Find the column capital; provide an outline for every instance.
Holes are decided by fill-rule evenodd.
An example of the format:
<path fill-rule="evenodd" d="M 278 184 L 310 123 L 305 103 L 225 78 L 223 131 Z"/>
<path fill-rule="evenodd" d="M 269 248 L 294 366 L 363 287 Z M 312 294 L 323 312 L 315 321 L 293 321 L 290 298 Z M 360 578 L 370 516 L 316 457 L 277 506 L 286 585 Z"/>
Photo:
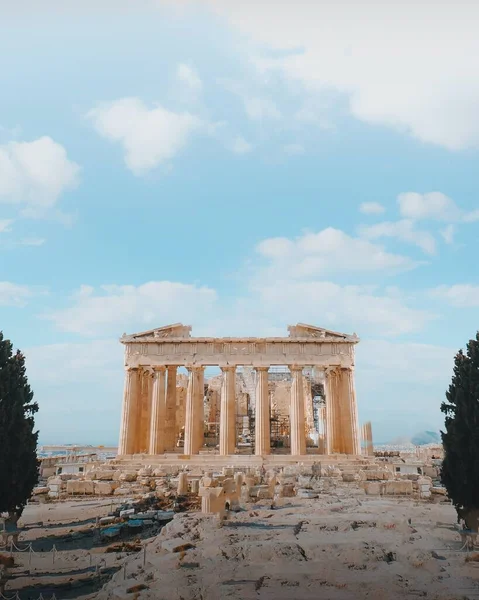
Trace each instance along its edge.
<path fill-rule="evenodd" d="M 268 372 L 270 367 L 268 366 L 253 366 L 254 370 L 258 372 Z"/>
<path fill-rule="evenodd" d="M 190 372 L 201 372 L 205 370 L 205 366 L 191 365 L 185 365 L 185 368 Z"/>
<path fill-rule="evenodd" d="M 291 372 L 303 372 L 304 368 L 304 366 L 293 364 L 294 365 L 289 365 L 288 367 Z"/>
<path fill-rule="evenodd" d="M 224 366 L 220 366 L 221 371 L 224 372 L 235 372 L 236 370 L 236 366 L 232 365 L 228 365 Z"/>
<path fill-rule="evenodd" d="M 166 372 L 166 366 L 162 365 L 155 365 L 152 367 L 154 372 Z"/>
<path fill-rule="evenodd" d="M 340 369 L 341 368 L 340 365 L 328 365 L 324 370 L 326 375 L 329 375 L 333 373 L 337 373 Z"/>
<path fill-rule="evenodd" d="M 135 366 L 125 366 L 125 372 L 136 371 L 140 370 L 139 369 L 139 367 Z"/>
<path fill-rule="evenodd" d="M 178 367 L 178 365 L 168 365 L 166 366 L 167 370 L 171 370 L 175 369 L 175 371 Z"/>

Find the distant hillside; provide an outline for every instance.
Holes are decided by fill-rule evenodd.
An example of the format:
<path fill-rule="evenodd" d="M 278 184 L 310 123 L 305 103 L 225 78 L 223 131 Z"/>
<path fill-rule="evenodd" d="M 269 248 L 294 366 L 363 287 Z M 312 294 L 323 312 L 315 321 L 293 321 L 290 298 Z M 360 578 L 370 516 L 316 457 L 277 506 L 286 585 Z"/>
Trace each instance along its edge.
<path fill-rule="evenodd" d="M 389 445 L 404 446 L 411 444 L 414 445 L 436 444 L 441 444 L 441 438 L 439 432 L 429 431 L 423 431 L 415 434 L 411 437 L 406 436 L 402 436 L 395 438 L 389 442 Z"/>
<path fill-rule="evenodd" d="M 434 443 L 441 443 L 441 438 L 439 432 L 429 431 L 424 431 L 416 434 L 411 438 L 411 442 L 415 445 L 422 445 Z"/>

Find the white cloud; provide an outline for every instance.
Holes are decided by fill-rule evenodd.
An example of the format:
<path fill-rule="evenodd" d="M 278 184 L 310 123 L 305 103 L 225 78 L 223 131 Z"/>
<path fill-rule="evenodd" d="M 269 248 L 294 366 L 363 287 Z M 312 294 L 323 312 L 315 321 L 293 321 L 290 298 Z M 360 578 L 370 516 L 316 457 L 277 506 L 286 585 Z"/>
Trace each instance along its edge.
<path fill-rule="evenodd" d="M 443 299 L 453 306 L 461 308 L 468 308 L 479 307 L 479 285 L 469 284 L 457 284 L 449 286 L 445 285 L 434 288 L 430 293 L 434 296 Z"/>
<path fill-rule="evenodd" d="M 283 147 L 284 152 L 288 155 L 294 156 L 295 155 L 301 155 L 305 153 L 305 149 L 304 149 L 303 145 L 296 143 L 291 143 L 293 144 L 288 144 Z"/>
<path fill-rule="evenodd" d="M 249 98 L 245 97 L 243 100 L 246 113 L 251 120 L 261 121 L 266 119 L 277 120 L 281 119 L 282 115 L 276 104 L 271 100 L 266 98 L 254 97 Z"/>
<path fill-rule="evenodd" d="M 418 265 L 413 260 L 404 256 L 386 252 L 383 247 L 366 240 L 352 237 L 340 230 L 332 228 L 328 228 L 316 233 L 307 233 L 293 241 L 286 238 L 272 238 L 264 240 L 256 247 L 259 254 L 271 260 L 271 267 L 275 272 L 286 273 L 293 278 L 308 277 L 341 271 L 350 272 L 360 271 L 365 272 L 383 271 L 387 273 L 408 270 Z"/>
<path fill-rule="evenodd" d="M 177 72 L 177 76 L 180 81 L 185 84 L 193 90 L 197 91 L 201 90 L 203 86 L 202 81 L 197 72 L 197 71 L 190 66 L 183 63 L 178 65 Z"/>
<path fill-rule="evenodd" d="M 140 175 L 170 161 L 187 145 L 193 134 L 207 125 L 197 117 L 186 112 L 180 114 L 169 111 L 160 106 L 149 110 L 139 98 L 125 98 L 100 106 L 90 111 L 87 116 L 92 120 L 96 129 L 102 136 L 122 144 L 125 154 L 125 161 L 129 169 L 136 175 Z"/>
<path fill-rule="evenodd" d="M 282 238 L 268 238 L 258 244 L 257 251 L 264 260 L 264 264 L 254 267 L 249 283 L 250 296 L 240 312 L 250 318 L 252 313 L 260 323 L 269 314 L 273 305 L 275 314 L 281 315 L 281 321 L 290 323 L 299 321 L 315 323 L 334 329 L 367 331 L 383 335 L 397 335 L 420 330 L 427 321 L 436 317 L 432 313 L 408 307 L 398 290 L 393 288 L 382 293 L 377 285 L 341 285 L 327 279 L 350 273 L 378 273 L 387 275 L 412 268 L 418 264 L 407 257 L 386 252 L 381 246 L 366 240 L 352 237 L 337 229 L 328 228 L 316 233 L 306 233 L 296 239 Z M 260 316 L 257 307 L 264 307 Z"/>
<path fill-rule="evenodd" d="M 9 219 L 3 219 L 5 220 L 0 220 L 0 233 L 4 233 L 12 231 L 11 230 L 11 225 L 13 222 L 13 220 Z"/>
<path fill-rule="evenodd" d="M 192 321 L 199 318 L 205 319 L 213 311 L 216 301 L 216 292 L 211 288 L 166 281 L 152 281 L 139 286 L 127 285 L 103 285 L 98 291 L 89 286 L 82 286 L 74 296 L 72 306 L 44 317 L 53 321 L 57 328 L 63 331 L 89 335 L 97 335 L 101 332 L 116 334 L 121 329 L 143 329 L 180 321 Z"/>
<path fill-rule="evenodd" d="M 365 286 L 342 286 L 332 282 L 315 280 L 297 281 L 287 279 L 267 280 L 264 284 L 258 276 L 255 301 L 261 303 L 269 312 L 273 306 L 274 311 L 281 316 L 281 320 L 288 323 L 303 322 L 317 323 L 322 326 L 349 331 L 365 331 L 386 336 L 395 336 L 420 330 L 427 321 L 435 317 L 429 312 L 409 308 L 400 299 L 377 293 Z"/>
<path fill-rule="evenodd" d="M 441 235 L 446 243 L 450 245 L 454 242 L 454 237 L 456 230 L 456 226 L 452 224 L 448 224 L 444 229 L 440 231 Z"/>
<path fill-rule="evenodd" d="M 232 151 L 237 154 L 244 154 L 249 153 L 252 149 L 253 148 L 251 144 L 245 140 L 242 136 L 238 136 L 234 141 L 232 145 Z"/>
<path fill-rule="evenodd" d="M 25 306 L 34 293 L 30 287 L 25 285 L 20 285 L 5 281 L 0 281 L 0 306 L 14 306 L 21 307 Z"/>
<path fill-rule="evenodd" d="M 288 77 L 321 95 L 331 90 L 339 91 L 349 99 L 349 111 L 360 120 L 383 125 L 407 132 L 422 141 L 440 145 L 453 150 L 479 146 L 479 121 L 477 117 L 477 105 L 479 101 L 479 41 L 476 30 L 477 8 L 476 3 L 464 0 L 436 4 L 432 14 L 430 1 L 420 0 L 405 7 L 403 2 L 395 1 L 379 3 L 372 0 L 360 3 L 343 0 L 336 2 L 312 2 L 308 0 L 275 3 L 274 8 L 270 3 L 247 0 L 241 3 L 230 0 L 205 0 L 205 4 L 212 5 L 243 33 L 249 35 L 253 42 L 248 48 L 250 56 L 263 55 L 262 67 L 279 70 Z M 265 58 L 264 47 L 282 51 L 274 58 Z"/>
<path fill-rule="evenodd" d="M 403 217 L 415 220 L 432 220 L 452 223 L 457 222 L 474 222 L 479 220 L 479 210 L 475 210 L 468 212 L 463 211 L 451 198 L 440 192 L 433 192 L 422 194 L 414 192 L 407 192 L 399 195 L 397 199 L 399 206 L 400 212 Z"/>
<path fill-rule="evenodd" d="M 382 204 L 375 202 L 365 202 L 360 205 L 359 209 L 361 213 L 366 214 L 381 214 L 385 212 L 385 208 Z"/>
<path fill-rule="evenodd" d="M 69 160 L 65 148 L 46 136 L 31 142 L 10 142 L 0 146 L 0 203 L 18 204 L 23 206 L 22 214 L 29 217 L 38 217 L 45 216 L 57 203 L 62 193 L 77 185 L 80 169 L 77 164 Z"/>
<path fill-rule="evenodd" d="M 417 246 L 423 250 L 426 254 L 433 255 L 436 251 L 436 243 L 434 237 L 428 232 L 415 229 L 415 225 L 413 221 L 406 219 L 395 222 L 383 222 L 368 226 L 363 225 L 359 227 L 359 231 L 362 236 L 368 239 L 373 240 L 387 237 L 397 239 Z"/>

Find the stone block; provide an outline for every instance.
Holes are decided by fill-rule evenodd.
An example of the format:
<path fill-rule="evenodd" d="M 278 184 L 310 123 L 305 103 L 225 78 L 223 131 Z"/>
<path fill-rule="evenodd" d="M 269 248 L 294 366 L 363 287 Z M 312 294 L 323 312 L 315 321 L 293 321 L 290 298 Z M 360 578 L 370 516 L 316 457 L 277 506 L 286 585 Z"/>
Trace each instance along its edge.
<path fill-rule="evenodd" d="M 136 481 L 138 476 L 136 472 L 132 471 L 128 471 L 130 472 L 122 472 L 119 478 L 120 481 L 128 482 L 132 482 Z"/>
<path fill-rule="evenodd" d="M 150 477 L 152 474 L 152 468 L 150 467 L 144 467 L 139 470 L 138 475 L 141 477 Z"/>
<path fill-rule="evenodd" d="M 368 495 L 379 495 L 381 492 L 381 485 L 379 482 L 375 481 L 364 481 L 363 483 L 362 481 L 362 486 L 367 496 Z"/>
<path fill-rule="evenodd" d="M 290 483 L 285 483 L 281 485 L 280 485 L 278 490 L 278 494 L 280 498 L 285 497 L 294 497 L 295 495 L 295 491 L 294 484 Z"/>
<path fill-rule="evenodd" d="M 112 495 L 116 487 L 119 487 L 114 483 L 116 482 L 102 481 L 98 481 L 100 482 L 95 482 L 95 488 L 94 486 L 95 494 L 98 495 Z"/>
<path fill-rule="evenodd" d="M 257 499 L 273 499 L 274 494 L 271 490 L 269 486 L 257 486 L 258 488 L 256 495 Z"/>
<path fill-rule="evenodd" d="M 383 489 L 383 494 L 388 495 L 408 495 L 412 494 L 413 490 L 413 485 L 412 481 L 406 480 L 391 480 L 385 482 Z"/>
<path fill-rule="evenodd" d="M 101 481 L 112 481 L 113 477 L 114 471 L 110 470 L 100 470 L 96 471 L 96 480 Z"/>
<path fill-rule="evenodd" d="M 84 480 L 72 480 L 67 482 L 67 489 L 66 487 L 67 494 L 76 495 L 92 495 L 94 492 L 94 484 L 92 481 Z"/>
<path fill-rule="evenodd" d="M 296 495 L 297 498 L 306 499 L 311 499 L 318 498 L 319 495 L 318 492 L 312 491 L 314 490 L 301 488 L 297 490 Z"/>
<path fill-rule="evenodd" d="M 202 478 L 201 483 L 201 487 L 208 488 L 212 487 L 216 487 L 217 483 L 216 480 L 211 477 L 206 477 L 206 476 Z"/>
<path fill-rule="evenodd" d="M 56 476 L 48 479 L 47 482 L 48 486 L 51 487 L 52 485 L 61 486 L 62 482 L 61 478 Z"/>

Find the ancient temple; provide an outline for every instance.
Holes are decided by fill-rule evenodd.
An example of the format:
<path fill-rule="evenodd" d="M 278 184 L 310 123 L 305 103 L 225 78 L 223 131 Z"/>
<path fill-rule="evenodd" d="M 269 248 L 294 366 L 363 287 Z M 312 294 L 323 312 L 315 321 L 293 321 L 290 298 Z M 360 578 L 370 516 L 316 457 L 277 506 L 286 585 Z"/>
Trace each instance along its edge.
<path fill-rule="evenodd" d="M 217 428 L 217 439 L 211 451 L 227 456 L 249 451 L 260 456 L 271 454 L 279 444 L 295 457 L 311 453 L 360 455 L 361 439 L 354 383 L 354 347 L 359 341 L 358 337 L 303 324 L 288 327 L 289 337 L 253 338 L 215 338 L 191 336 L 191 328 L 180 323 L 143 332 L 124 336 L 120 340 L 125 346 L 125 384 L 118 454 L 123 457 L 138 454 L 160 455 L 175 452 L 190 456 L 202 453 Z M 272 394 L 271 383 L 277 373 L 285 382 L 282 388 L 283 407 L 287 403 L 286 413 L 278 409 L 280 393 Z M 218 367 L 222 376 L 215 378 L 215 384 L 205 385 L 205 368 Z M 187 369 L 187 376 L 177 373 L 182 366 Z M 323 401 L 315 404 L 315 397 Z"/>

